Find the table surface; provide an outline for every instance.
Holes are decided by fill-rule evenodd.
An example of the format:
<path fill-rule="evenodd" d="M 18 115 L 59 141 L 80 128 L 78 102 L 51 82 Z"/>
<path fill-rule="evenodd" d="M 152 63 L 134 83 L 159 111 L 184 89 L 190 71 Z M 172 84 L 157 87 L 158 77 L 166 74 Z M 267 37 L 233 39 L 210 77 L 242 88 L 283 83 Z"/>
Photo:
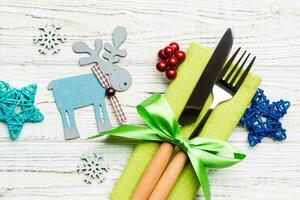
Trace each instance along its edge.
<path fill-rule="evenodd" d="M 11 200 L 34 199 L 83 199 L 87 200 L 108 199 L 108 196 L 121 173 L 134 147 L 133 144 L 120 145 L 113 141 L 108 144 L 94 141 L 86 141 L 85 138 L 97 132 L 94 114 L 92 106 L 75 110 L 75 115 L 81 139 L 64 141 L 61 119 L 51 91 L 46 90 L 50 80 L 91 72 L 89 66 L 81 67 L 77 64 L 80 55 L 74 53 L 71 47 L 74 42 L 84 41 L 91 45 L 97 37 L 109 42 L 114 27 L 121 25 L 127 28 L 128 36 L 124 45 L 129 55 L 119 63 L 132 73 L 134 83 L 129 90 L 118 95 L 130 123 L 142 123 L 135 110 L 135 106 L 150 94 L 156 92 L 164 92 L 168 84 L 166 78 L 155 70 L 156 56 L 157 50 L 172 41 L 178 41 L 185 50 L 191 42 L 197 42 L 214 48 L 225 29 L 230 26 L 234 29 L 235 35 L 234 49 L 240 46 L 258 57 L 253 71 L 263 79 L 261 86 L 271 100 L 287 99 L 293 102 L 288 114 L 282 121 L 283 125 L 287 130 L 288 138 L 283 142 L 277 142 L 265 138 L 262 143 L 251 149 L 247 143 L 247 129 L 240 127 L 236 128 L 229 141 L 248 155 L 247 159 L 234 167 L 218 171 L 211 171 L 209 176 L 211 183 L 213 199 L 225 200 L 240 199 L 287 199 L 291 200 L 298 199 L 300 192 L 300 124 L 300 89 L 300 1 L 292 0 L 282 1 L 278 0 L 218 1 L 204 1 L 190 0 L 186 1 L 130 0 L 125 1 L 73 0 L 42 0 L 36 1 L 14 0 L 0 0 L 0 69 L 1 79 L 16 87 L 21 87 L 31 83 L 37 83 L 38 87 L 36 102 L 46 119 L 41 123 L 25 125 L 19 139 L 14 142 L 10 140 L 7 127 L 4 123 L 0 123 L 0 199 Z M 55 55 L 41 55 L 38 51 L 38 46 L 33 44 L 33 38 L 38 32 L 38 26 L 49 24 L 62 24 L 61 33 L 66 35 L 67 40 L 61 47 L 61 51 Z M 98 153 L 104 158 L 106 165 L 110 168 L 105 183 L 89 185 L 83 182 L 83 177 L 76 172 L 82 154 Z M 109 115 L 113 124 L 117 125 L 116 118 L 109 104 Z M 204 199 L 201 192 L 198 199 Z"/>

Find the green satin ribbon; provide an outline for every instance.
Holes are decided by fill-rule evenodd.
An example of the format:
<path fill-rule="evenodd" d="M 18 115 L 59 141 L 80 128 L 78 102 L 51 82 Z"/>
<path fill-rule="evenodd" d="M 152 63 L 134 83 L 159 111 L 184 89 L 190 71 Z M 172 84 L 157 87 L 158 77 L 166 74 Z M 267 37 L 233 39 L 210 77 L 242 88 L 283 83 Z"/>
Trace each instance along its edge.
<path fill-rule="evenodd" d="M 188 156 L 194 169 L 199 181 L 203 188 L 205 199 L 210 200 L 211 198 L 210 186 L 207 174 L 208 168 L 225 168 L 233 165 L 244 159 L 246 155 L 241 153 L 234 147 L 228 143 L 222 141 L 209 138 L 202 138 L 200 137 L 189 140 L 183 138 L 180 133 L 181 132 L 179 124 L 174 114 L 169 105 L 163 96 L 159 94 L 154 94 L 137 106 L 137 110 L 139 114 L 144 120 L 147 126 L 128 125 L 122 125 L 116 128 L 91 137 L 89 139 L 100 137 L 106 135 L 128 138 L 139 140 L 162 141 L 171 143 L 177 146 L 187 153 Z M 225 156 L 224 153 L 229 154 L 230 157 Z"/>

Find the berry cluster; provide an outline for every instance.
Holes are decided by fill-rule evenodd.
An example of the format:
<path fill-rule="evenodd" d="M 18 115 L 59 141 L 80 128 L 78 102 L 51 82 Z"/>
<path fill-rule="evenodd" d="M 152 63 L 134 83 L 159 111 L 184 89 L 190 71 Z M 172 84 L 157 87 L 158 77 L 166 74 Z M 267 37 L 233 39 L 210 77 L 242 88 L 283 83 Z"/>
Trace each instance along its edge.
<path fill-rule="evenodd" d="M 175 79 L 177 73 L 176 72 L 177 67 L 179 63 L 183 61 L 185 58 L 186 57 L 185 52 L 179 50 L 180 47 L 179 47 L 178 43 L 174 42 L 172 42 L 167 46 L 159 51 L 158 54 L 159 61 L 156 66 L 157 70 L 161 72 L 165 72 L 168 79 Z"/>

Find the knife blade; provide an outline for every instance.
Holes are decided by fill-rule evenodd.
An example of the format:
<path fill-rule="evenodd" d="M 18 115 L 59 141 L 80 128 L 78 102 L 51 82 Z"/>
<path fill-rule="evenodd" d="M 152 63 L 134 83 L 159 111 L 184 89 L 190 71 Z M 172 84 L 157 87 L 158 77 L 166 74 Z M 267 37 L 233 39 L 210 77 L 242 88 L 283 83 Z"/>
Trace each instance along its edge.
<path fill-rule="evenodd" d="M 181 114 L 178 120 L 181 126 L 183 126 L 190 123 L 195 122 L 199 115 L 215 83 L 230 52 L 233 42 L 233 34 L 231 28 L 228 28 L 222 37 L 206 66 L 202 74 L 193 91 L 186 104 L 184 109 Z"/>

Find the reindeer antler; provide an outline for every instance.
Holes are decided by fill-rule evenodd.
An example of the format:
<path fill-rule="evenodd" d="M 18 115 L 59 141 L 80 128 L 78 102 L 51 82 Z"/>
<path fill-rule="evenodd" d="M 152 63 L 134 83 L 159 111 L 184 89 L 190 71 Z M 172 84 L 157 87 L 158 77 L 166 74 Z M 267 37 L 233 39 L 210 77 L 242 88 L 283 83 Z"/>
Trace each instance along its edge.
<path fill-rule="evenodd" d="M 126 50 L 122 49 L 122 50 L 118 49 L 125 40 L 127 36 L 127 32 L 125 28 L 119 26 L 114 29 L 112 36 L 114 46 L 108 43 L 105 43 L 104 48 L 106 51 L 102 55 L 105 60 L 107 60 L 107 63 L 112 64 L 116 63 L 120 61 L 120 57 L 125 57 L 127 54 Z M 79 59 L 79 63 L 80 65 L 84 65 L 88 64 L 95 63 L 99 65 L 104 63 L 103 59 L 100 58 L 99 55 L 103 45 L 102 44 L 102 40 L 98 39 L 96 40 L 95 41 L 95 49 L 91 49 L 86 43 L 82 42 L 77 42 L 73 44 L 73 48 L 74 52 L 79 53 L 86 53 L 90 55 L 89 57 L 83 57 Z"/>
<path fill-rule="evenodd" d="M 88 47 L 86 43 L 82 42 L 78 42 L 74 43 L 72 47 L 73 47 L 74 52 L 79 53 L 86 53 L 90 55 L 89 57 L 83 57 L 79 59 L 79 63 L 80 65 L 84 65 L 88 64 L 95 63 L 99 65 L 102 62 L 104 62 L 99 56 L 101 50 L 103 45 L 102 42 L 102 40 L 98 39 L 96 40 L 95 41 L 95 48 L 94 50 Z"/>
<path fill-rule="evenodd" d="M 114 29 L 112 36 L 114 46 L 108 43 L 105 43 L 104 48 L 107 51 L 102 54 L 103 58 L 107 60 L 110 63 L 116 63 L 120 61 L 120 57 L 125 57 L 127 54 L 126 50 L 122 49 L 121 51 L 119 48 L 124 41 L 125 41 L 127 36 L 127 32 L 125 28 L 119 26 Z"/>

